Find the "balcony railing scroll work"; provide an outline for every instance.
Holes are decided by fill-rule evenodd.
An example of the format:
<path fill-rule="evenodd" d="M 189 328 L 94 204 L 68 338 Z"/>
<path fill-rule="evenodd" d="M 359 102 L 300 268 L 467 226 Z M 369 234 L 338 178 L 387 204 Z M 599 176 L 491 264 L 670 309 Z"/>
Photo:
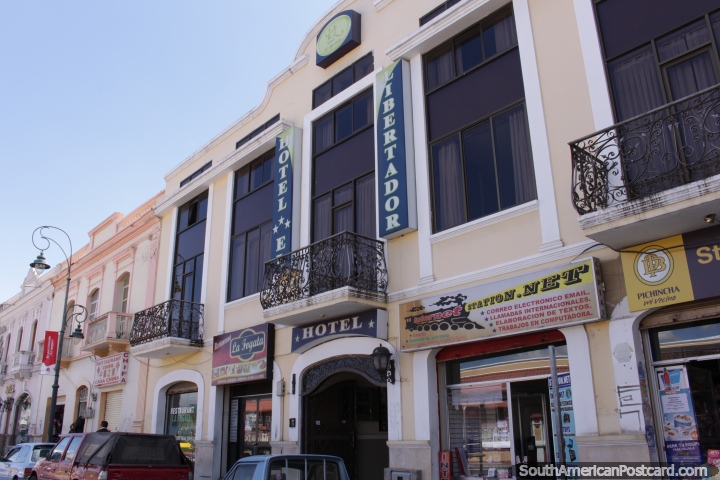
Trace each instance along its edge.
<path fill-rule="evenodd" d="M 593 212 L 636 199 L 645 198 L 669 189 L 707 178 L 720 173 L 720 85 L 673 102 L 570 143 L 573 169 L 572 199 L 575 208 L 581 215 Z"/>
<path fill-rule="evenodd" d="M 165 338 L 177 338 L 189 341 L 190 345 L 202 347 L 204 336 L 204 305 L 200 303 L 189 302 L 173 299 L 136 313 L 133 322 L 129 340 L 132 347 Z"/>
<path fill-rule="evenodd" d="M 271 260 L 265 263 L 263 286 L 260 299 L 263 309 L 268 309 L 314 296 L 326 292 L 349 286 L 354 296 L 372 298 L 385 297 L 388 283 L 388 276 L 383 242 L 350 232 L 343 232 Z"/>

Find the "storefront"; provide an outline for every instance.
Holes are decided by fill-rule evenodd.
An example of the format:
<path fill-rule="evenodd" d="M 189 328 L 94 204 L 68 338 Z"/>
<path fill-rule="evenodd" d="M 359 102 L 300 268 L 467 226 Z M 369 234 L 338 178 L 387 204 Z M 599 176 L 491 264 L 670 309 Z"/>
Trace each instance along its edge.
<path fill-rule="evenodd" d="M 193 383 L 189 382 L 182 382 L 172 386 L 167 393 L 165 429 L 165 433 L 176 437 L 183 452 L 189 460 L 194 461 L 195 455 L 195 446 L 197 414 L 198 392 L 197 386 Z"/>
<path fill-rule="evenodd" d="M 569 341 L 559 329 L 604 318 L 606 314 L 601 288 L 599 264 L 594 258 L 553 268 L 401 305 L 401 343 L 406 352 L 431 347 L 443 347 L 436 355 L 439 394 L 441 478 L 509 478 L 515 476 L 513 465 L 563 462 L 570 465 L 579 461 L 573 403 Z M 553 378 L 558 380 L 559 394 L 556 402 Z M 587 345 L 573 345 L 573 350 L 584 349 L 587 356 Z"/>
<path fill-rule="evenodd" d="M 272 422 L 272 368 L 274 349 L 274 326 L 270 324 L 263 324 L 254 327 L 216 336 L 213 341 L 213 353 L 212 386 L 225 386 L 224 393 L 226 399 L 224 403 L 226 428 L 224 428 L 223 439 L 227 469 L 238 459 L 245 456 L 271 453 L 270 439 Z"/>

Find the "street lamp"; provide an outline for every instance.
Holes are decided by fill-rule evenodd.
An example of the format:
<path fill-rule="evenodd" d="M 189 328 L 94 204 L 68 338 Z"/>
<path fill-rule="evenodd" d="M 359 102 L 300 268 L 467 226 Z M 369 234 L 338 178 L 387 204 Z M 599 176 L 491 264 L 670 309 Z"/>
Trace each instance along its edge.
<path fill-rule="evenodd" d="M 84 337 L 80 324 L 85 322 L 87 319 L 87 310 L 84 306 L 75 304 L 69 308 L 68 311 L 77 308 L 81 309 L 81 311 L 70 314 L 69 313 L 67 322 L 72 326 L 72 321 L 76 321 L 77 325 L 74 331 L 70 334 L 70 338 L 72 338 L 75 345 L 79 344 Z"/>
<path fill-rule="evenodd" d="M 58 227 L 50 226 L 42 226 L 35 229 L 32 235 L 32 240 L 33 244 L 40 252 L 36 259 L 29 265 L 37 270 L 46 270 L 52 267 L 47 263 L 43 253 L 50 247 L 51 242 L 57 246 L 66 257 L 67 265 L 67 272 L 65 300 L 63 306 L 63 317 L 59 334 L 57 352 L 54 375 L 54 382 L 52 386 L 52 392 L 50 410 L 50 420 L 47 428 L 48 436 L 48 440 L 52 439 L 54 432 L 54 422 L 56 414 L 57 404 L 57 397 L 59 386 L 59 376 L 64 336 L 68 315 L 68 311 L 74 309 L 75 305 L 66 310 L 71 279 L 71 273 L 72 243 L 68 233 Z M 70 254 L 69 256 L 58 242 L 43 233 L 48 229 L 52 229 L 60 231 L 67 237 L 70 249 Z M 36 243 L 36 233 L 46 245 L 43 248 Z M 72 314 L 71 316 L 77 317 L 78 314 Z M 85 306 L 81 308 L 85 311 Z"/>
<path fill-rule="evenodd" d="M 392 355 L 388 349 L 381 344 L 380 346 L 374 349 L 371 355 L 375 370 L 383 377 L 385 377 L 388 383 L 395 384 L 395 362 L 391 357 Z"/>

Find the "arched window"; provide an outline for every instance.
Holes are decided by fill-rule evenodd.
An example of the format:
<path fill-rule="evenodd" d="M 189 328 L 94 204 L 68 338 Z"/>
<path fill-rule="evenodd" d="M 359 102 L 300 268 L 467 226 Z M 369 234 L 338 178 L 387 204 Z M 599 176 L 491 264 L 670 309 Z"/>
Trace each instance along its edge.
<path fill-rule="evenodd" d="M 31 334 L 30 344 L 29 347 L 29 351 L 35 351 L 35 343 L 36 339 L 37 329 L 38 320 L 35 320 L 32 325 Z"/>
<path fill-rule="evenodd" d="M 9 333 L 6 339 L 5 350 L 4 361 L 7 361 L 10 348 L 11 335 Z"/>
<path fill-rule="evenodd" d="M 94 289 L 88 298 L 88 321 L 92 321 L 98 316 L 99 298 L 99 289 Z"/>
<path fill-rule="evenodd" d="M 128 313 L 129 287 L 129 273 L 124 273 L 118 280 L 116 284 L 116 311 L 120 313 Z"/>
<path fill-rule="evenodd" d="M 21 327 L 18 332 L 18 337 L 16 345 L 16 352 L 18 352 L 21 350 L 23 333 L 23 328 Z"/>

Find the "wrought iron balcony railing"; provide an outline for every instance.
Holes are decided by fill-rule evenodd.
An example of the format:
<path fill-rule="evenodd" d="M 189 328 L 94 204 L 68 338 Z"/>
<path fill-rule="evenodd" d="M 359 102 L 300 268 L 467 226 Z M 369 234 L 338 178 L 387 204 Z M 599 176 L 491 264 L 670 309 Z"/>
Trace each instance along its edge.
<path fill-rule="evenodd" d="M 132 347 L 167 337 L 189 340 L 191 345 L 203 347 L 204 329 L 204 304 L 175 300 L 170 300 L 134 314 L 134 319 L 129 339 Z"/>
<path fill-rule="evenodd" d="M 350 232 L 344 232 L 266 262 L 260 303 L 265 310 L 271 308 L 343 287 L 351 287 L 359 292 L 366 292 L 373 295 L 384 295 L 387 289 L 388 277 L 383 242 Z"/>
<path fill-rule="evenodd" d="M 573 170 L 572 197 L 575 209 L 582 215 L 632 200 L 647 197 L 669 189 L 709 177 L 720 173 L 720 86 L 715 86 L 661 107 L 570 143 Z"/>

